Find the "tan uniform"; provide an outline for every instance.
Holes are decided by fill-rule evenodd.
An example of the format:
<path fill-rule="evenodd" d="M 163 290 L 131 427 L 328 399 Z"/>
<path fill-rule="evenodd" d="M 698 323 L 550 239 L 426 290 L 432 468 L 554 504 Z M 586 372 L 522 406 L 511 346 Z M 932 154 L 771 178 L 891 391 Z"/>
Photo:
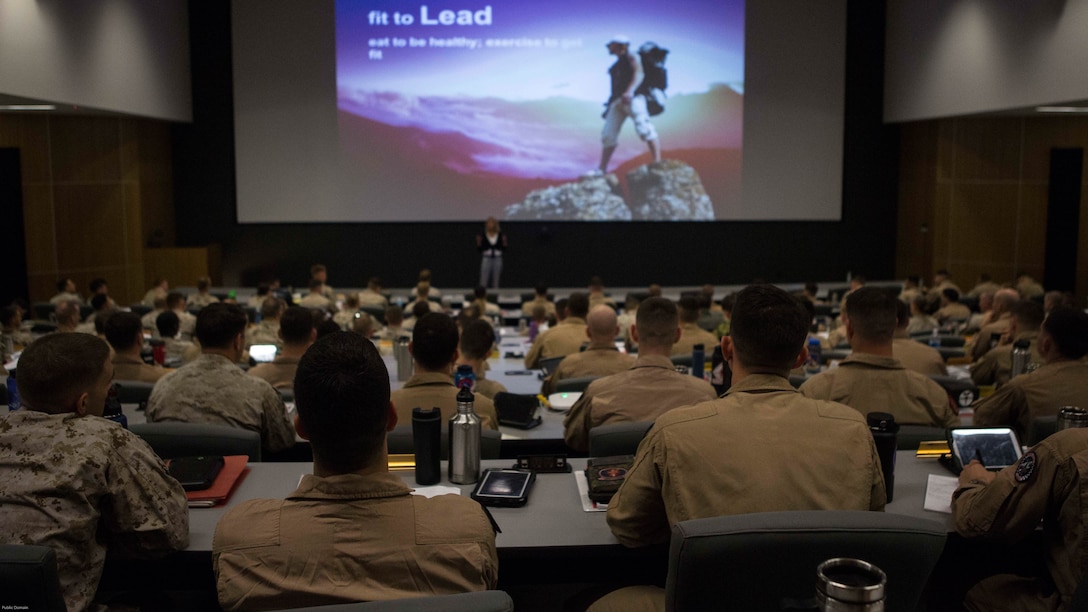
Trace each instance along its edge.
<path fill-rule="evenodd" d="M 638 450 L 635 463 L 608 508 L 607 521 L 613 533 L 626 547 L 668 542 L 672 525 L 689 519 L 767 511 L 819 509 L 882 510 L 885 504 L 885 487 L 876 448 L 864 418 L 848 406 L 804 398 L 783 378 L 771 375 L 750 375 L 732 386 L 723 398 L 671 411 L 659 417 Z"/>
<path fill-rule="evenodd" d="M 97 589 L 107 551 L 131 555 L 147 555 L 184 549 L 188 543 L 188 512 L 186 496 L 178 482 L 168 475 L 162 462 L 144 441 L 109 420 L 91 416 L 80 417 L 73 413 L 53 415 L 27 409 L 0 416 L 0 448 L 4 449 L 0 472 L 0 543 L 44 545 L 56 551 L 61 588 L 68 610 L 87 610 Z"/>
<path fill-rule="evenodd" d="M 1048 568 L 1056 593 L 1050 593 L 1050 585 L 1042 585 L 1040 580 L 1011 575 L 997 575 L 985 579 L 968 592 L 965 604 L 971 610 L 997 610 L 1048 611 L 1068 608 L 1072 596 L 1083 577 L 1088 556 L 1088 488 L 1084 485 L 1088 477 L 1088 429 L 1070 429 L 1055 433 L 1032 448 L 1017 465 L 1003 469 L 989 485 L 970 484 L 957 490 L 952 501 L 953 519 L 956 531 L 965 538 L 984 537 L 1012 543 L 1022 539 L 1036 529 L 1042 520 Z"/>
<path fill-rule="evenodd" d="M 477 394 L 493 400 L 496 394 L 502 392 L 508 392 L 505 386 L 498 382 L 484 378 L 482 373 L 476 375 L 475 392 Z"/>
<path fill-rule="evenodd" d="M 980 400 L 974 405 L 974 425 L 997 425 L 1013 427 L 1021 440 L 1025 440 L 1025 434 L 1030 431 L 1032 422 L 1036 417 L 1056 415 L 1059 408 L 1066 406 L 1088 407 L 1088 363 L 1080 361 L 1064 361 L 1041 365 L 1035 372 L 1016 377 L 1004 385 L 991 396 Z"/>
<path fill-rule="evenodd" d="M 596 345 L 591 344 L 585 351 L 569 355 L 562 360 L 552 375 L 544 380 L 541 393 L 546 396 L 555 392 L 557 383 L 564 379 L 595 376 L 600 377 L 618 373 L 628 369 L 635 363 L 635 357 L 618 351 L 612 342 Z"/>
<path fill-rule="evenodd" d="M 443 305 L 439 302 L 433 301 L 428 299 L 426 302 L 431 312 L 439 313 L 444 312 Z M 407 314 L 412 312 L 416 303 L 419 301 L 418 298 L 405 306 L 403 311 Z"/>
<path fill-rule="evenodd" d="M 220 299 L 210 294 L 198 293 L 191 296 L 187 299 L 187 305 L 196 307 L 203 308 L 213 303 L 218 303 Z"/>
<path fill-rule="evenodd" d="M 455 388 L 452 375 L 436 372 L 417 372 L 406 381 L 402 389 L 392 391 L 391 398 L 400 424 L 411 424 L 413 408 L 418 407 L 428 410 L 434 407 L 441 408 L 442 421 L 444 430 L 450 418 L 457 413 L 456 397 L 459 389 Z M 498 418 L 492 401 L 483 394 L 477 393 L 474 400 L 474 411 L 481 421 L 481 427 L 494 430 L 498 430 Z"/>
<path fill-rule="evenodd" d="M 983 325 L 965 348 L 965 352 L 971 357 L 972 361 L 980 359 L 991 350 L 990 345 L 992 334 L 1004 335 L 1008 330 L 1011 319 L 1011 313 L 1003 313 L 996 321 Z"/>
<path fill-rule="evenodd" d="M 152 331 L 152 337 L 157 339 L 160 335 L 157 326 L 157 317 L 166 310 L 161 309 L 154 309 L 141 317 L 141 324 L 144 329 L 148 329 Z"/>
<path fill-rule="evenodd" d="M 304 476 L 298 488 L 285 500 L 259 499 L 244 502 L 226 512 L 217 525 L 213 541 L 213 559 L 220 605 L 225 609 L 275 609 L 467 592 L 496 588 L 498 563 L 493 527 L 479 505 L 466 496 L 442 495 L 430 499 L 412 494 L 399 477 L 386 472 L 368 475 Z"/>
<path fill-rule="evenodd" d="M 192 340 L 195 334 L 196 316 L 184 310 L 174 310 L 179 319 L 179 328 L 180 338 L 184 340 Z"/>
<path fill-rule="evenodd" d="M 672 355 L 690 355 L 695 344 L 704 344 L 704 353 L 708 358 L 713 352 L 715 346 L 719 344 L 719 338 L 713 333 L 703 330 L 694 323 L 684 323 L 680 325 L 681 333 L 680 337 L 673 346 L 672 351 Z"/>
<path fill-rule="evenodd" d="M 154 366 L 144 363 L 141 359 L 125 356 L 115 354 L 112 361 L 114 366 L 114 379 L 121 381 L 134 381 L 154 383 L 171 371 L 160 366 Z"/>
<path fill-rule="evenodd" d="M 934 348 L 910 338 L 894 338 L 892 348 L 894 357 L 907 369 L 928 376 L 948 376 L 947 367 L 941 353 Z"/>
<path fill-rule="evenodd" d="M 245 345 L 247 350 L 252 346 L 256 344 L 268 345 L 269 344 L 276 345 L 278 349 L 282 349 L 282 341 L 279 337 L 279 320 L 263 320 L 258 323 L 248 328 L 245 335 Z"/>
<path fill-rule="evenodd" d="M 941 323 L 951 320 L 965 321 L 969 319 L 971 312 L 967 306 L 956 301 L 940 308 L 934 313 L 934 317 Z"/>
<path fill-rule="evenodd" d="M 935 319 L 927 315 L 911 316 L 906 332 L 910 335 L 926 332 L 930 332 L 940 326 Z"/>
<path fill-rule="evenodd" d="M 298 305 L 304 308 L 326 310 L 330 307 L 331 303 L 330 299 L 321 293 L 310 293 L 301 298 Z"/>
<path fill-rule="evenodd" d="M 339 326 L 341 330 L 347 331 L 351 331 L 353 326 L 356 312 L 349 310 L 341 310 L 333 315 L 333 321 Z"/>
<path fill-rule="evenodd" d="M 523 317 L 531 317 L 533 310 L 536 306 L 543 306 L 545 310 L 546 315 L 551 316 L 556 315 L 556 308 L 554 303 L 544 298 L 534 298 L 533 300 L 523 303 L 521 307 L 521 312 Z"/>
<path fill-rule="evenodd" d="M 854 352 L 840 363 L 839 367 L 809 378 L 799 389 L 808 398 L 828 400 L 845 404 L 854 408 L 863 415 L 872 412 L 884 412 L 892 414 L 898 424 L 948 427 L 960 425 L 959 418 L 953 410 L 947 393 L 940 385 L 922 374 L 905 369 L 898 359 Z"/>
<path fill-rule="evenodd" d="M 360 306 L 373 306 L 385 308 L 388 304 L 387 299 L 383 295 L 368 288 L 358 293 Z"/>
<path fill-rule="evenodd" d="M 980 282 L 968 292 L 965 296 L 974 298 L 986 293 L 994 294 L 1003 287 L 1002 286 L 992 281 Z"/>
<path fill-rule="evenodd" d="M 917 296 L 923 295 L 923 291 L 916 287 L 914 288 L 903 288 L 897 298 L 909 306 Z"/>
<path fill-rule="evenodd" d="M 1016 288 L 1023 299 L 1027 299 L 1044 296 L 1045 291 L 1042 285 L 1032 279 L 1028 281 L 1019 283 L 1017 283 Z"/>
<path fill-rule="evenodd" d="M 169 292 L 159 287 L 153 287 L 146 292 L 141 303 L 146 306 L 153 307 L 156 300 L 165 300 Z"/>
<path fill-rule="evenodd" d="M 663 356 L 645 355 L 638 358 L 630 368 L 625 371 L 592 382 L 567 414 L 564 421 L 564 437 L 568 446 L 579 451 L 588 451 L 588 430 L 609 423 L 654 421 L 667 411 L 682 406 L 687 406 L 715 399 L 717 394 L 711 384 L 700 378 L 676 372 L 670 359 Z"/>
<path fill-rule="evenodd" d="M 277 356 L 272 362 L 262 363 L 250 368 L 247 373 L 252 376 L 265 380 L 276 389 L 293 389 L 293 382 L 300 358 L 293 357 Z"/>
<path fill-rule="evenodd" d="M 163 339 L 166 352 L 166 360 L 178 361 L 184 364 L 190 363 L 200 356 L 200 349 L 195 343 L 182 340 L 176 340 L 172 338 Z"/>
<path fill-rule="evenodd" d="M 152 391 L 146 410 L 147 422 L 170 421 L 226 425 L 259 432 L 265 449 L 275 451 L 291 447 L 295 442 L 294 429 L 287 416 L 280 394 L 265 381 L 248 375 L 239 367 L 223 356 L 205 353 L 191 363 L 171 372 L 158 381 Z"/>
<path fill-rule="evenodd" d="M 542 359 L 567 356 L 579 352 L 583 344 L 587 342 L 585 319 L 577 317 L 568 317 L 536 338 L 525 357 L 525 367 L 529 369 L 538 368 Z"/>
<path fill-rule="evenodd" d="M 970 370 L 972 380 L 978 385 L 1003 385 L 1009 381 L 1011 376 L 1013 343 L 1020 340 L 1029 340 L 1030 361 L 1036 364 L 1042 364 L 1043 360 L 1038 351 L 1037 342 L 1038 332 L 1025 332 L 1017 336 L 1012 343 L 998 346 L 984 354 L 981 359 L 975 361 Z"/>
<path fill-rule="evenodd" d="M 67 302 L 75 302 L 79 304 L 83 304 L 83 298 L 79 295 L 75 293 L 61 292 L 50 298 L 49 303 L 55 305 Z"/>
<path fill-rule="evenodd" d="M 600 305 L 606 305 L 615 308 L 616 304 L 612 298 L 602 293 L 589 293 L 589 309 L 591 310 Z"/>

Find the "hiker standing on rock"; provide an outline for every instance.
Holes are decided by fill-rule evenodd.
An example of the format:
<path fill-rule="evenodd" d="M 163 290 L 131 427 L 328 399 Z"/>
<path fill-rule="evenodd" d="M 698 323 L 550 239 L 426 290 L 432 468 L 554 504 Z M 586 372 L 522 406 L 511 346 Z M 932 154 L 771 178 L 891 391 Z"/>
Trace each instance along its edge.
<path fill-rule="evenodd" d="M 626 36 L 619 35 L 612 37 L 607 44 L 608 53 L 617 57 L 616 62 L 609 69 L 611 80 L 611 95 L 606 105 L 606 109 L 603 115 L 605 122 L 602 132 L 602 148 L 599 168 L 591 174 L 607 174 L 609 162 L 617 146 L 619 133 L 626 119 L 630 116 L 634 121 L 636 132 L 642 140 L 646 142 L 654 162 L 661 161 L 660 147 L 656 131 L 650 120 L 650 116 L 647 106 L 646 93 L 642 91 L 643 71 L 639 61 L 629 50 L 630 41 Z"/>

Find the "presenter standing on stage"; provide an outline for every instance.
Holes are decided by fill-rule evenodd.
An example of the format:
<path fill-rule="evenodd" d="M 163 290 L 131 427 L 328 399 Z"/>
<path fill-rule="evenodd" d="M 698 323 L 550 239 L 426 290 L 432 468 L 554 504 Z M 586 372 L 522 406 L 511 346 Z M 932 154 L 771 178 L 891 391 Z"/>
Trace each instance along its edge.
<path fill-rule="evenodd" d="M 507 238 L 501 231 L 497 220 L 493 216 L 486 219 L 485 232 L 476 236 L 477 249 L 481 252 L 480 286 L 492 289 L 499 289 L 499 281 L 502 270 L 502 257 L 507 244 Z"/>

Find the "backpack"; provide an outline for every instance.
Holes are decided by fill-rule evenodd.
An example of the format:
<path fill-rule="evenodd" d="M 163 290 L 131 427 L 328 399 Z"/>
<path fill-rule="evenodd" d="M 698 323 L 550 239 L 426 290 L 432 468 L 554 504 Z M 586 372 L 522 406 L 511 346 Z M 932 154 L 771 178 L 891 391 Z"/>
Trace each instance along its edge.
<path fill-rule="evenodd" d="M 647 102 L 647 108 L 649 115 L 654 116 L 661 114 L 664 110 L 666 98 L 665 90 L 667 89 L 667 70 L 665 66 L 665 60 L 669 51 L 648 40 L 639 47 L 638 51 L 643 71 L 643 80 L 638 89 L 638 93 L 644 94 Z"/>

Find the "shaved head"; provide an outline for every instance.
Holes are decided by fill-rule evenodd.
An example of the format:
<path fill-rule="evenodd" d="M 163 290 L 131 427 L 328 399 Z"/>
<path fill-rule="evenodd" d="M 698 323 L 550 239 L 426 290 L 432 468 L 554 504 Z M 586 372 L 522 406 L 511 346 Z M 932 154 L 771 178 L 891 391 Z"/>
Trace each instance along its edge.
<path fill-rule="evenodd" d="M 599 341 L 604 342 L 613 340 L 618 332 L 616 311 L 612 307 L 605 305 L 599 305 L 591 310 L 587 317 L 587 332 L 592 341 Z"/>

